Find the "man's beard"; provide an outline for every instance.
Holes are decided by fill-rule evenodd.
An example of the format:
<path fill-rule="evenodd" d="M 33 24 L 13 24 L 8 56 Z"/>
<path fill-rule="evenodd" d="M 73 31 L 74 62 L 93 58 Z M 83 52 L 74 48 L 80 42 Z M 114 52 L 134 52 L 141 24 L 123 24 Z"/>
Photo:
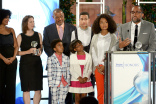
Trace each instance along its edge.
<path fill-rule="evenodd" d="M 138 18 L 135 20 L 134 21 L 132 17 L 132 21 L 135 23 L 137 23 L 141 21 L 141 17 L 139 20 Z"/>

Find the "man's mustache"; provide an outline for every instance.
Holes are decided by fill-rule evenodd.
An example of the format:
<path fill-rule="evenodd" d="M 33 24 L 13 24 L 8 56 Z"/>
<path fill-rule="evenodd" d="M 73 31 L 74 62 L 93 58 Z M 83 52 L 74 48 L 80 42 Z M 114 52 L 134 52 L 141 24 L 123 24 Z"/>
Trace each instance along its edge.
<path fill-rule="evenodd" d="M 133 18 L 135 17 L 138 18 L 136 16 L 133 16 Z"/>

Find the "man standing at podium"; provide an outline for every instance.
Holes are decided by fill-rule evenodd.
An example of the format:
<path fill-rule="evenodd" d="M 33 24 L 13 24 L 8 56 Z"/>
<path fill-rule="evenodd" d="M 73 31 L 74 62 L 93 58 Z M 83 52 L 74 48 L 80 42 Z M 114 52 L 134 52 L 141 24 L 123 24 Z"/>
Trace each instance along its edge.
<path fill-rule="evenodd" d="M 140 42 L 142 45 L 142 47 L 141 47 L 143 51 L 155 51 L 156 47 L 156 37 L 154 25 L 153 23 L 143 20 L 142 19 L 143 15 L 144 17 L 143 10 L 140 6 L 136 5 L 134 7 L 133 5 L 131 12 L 130 11 L 131 15 L 131 19 L 132 21 L 121 25 L 120 27 L 119 36 L 119 40 L 117 45 L 116 46 L 116 47 L 118 51 L 120 50 L 129 51 L 135 49 L 135 46 L 136 42 Z"/>

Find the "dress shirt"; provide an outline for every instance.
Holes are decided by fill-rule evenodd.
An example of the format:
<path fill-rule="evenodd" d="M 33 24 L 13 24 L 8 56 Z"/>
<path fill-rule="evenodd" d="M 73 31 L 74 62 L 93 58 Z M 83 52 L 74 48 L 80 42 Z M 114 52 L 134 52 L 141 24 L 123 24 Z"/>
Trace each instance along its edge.
<path fill-rule="evenodd" d="M 60 87 L 61 81 L 64 87 L 65 86 L 68 84 L 65 80 L 62 74 L 60 85 L 59 83 L 58 87 Z M 56 56 L 59 61 L 59 62 L 62 67 L 62 55 L 63 54 L 59 55 L 55 53 Z"/>
<path fill-rule="evenodd" d="M 133 21 L 131 24 L 131 43 L 133 46 L 134 42 L 135 30 L 135 25 L 136 25 Z M 141 22 L 137 24 L 138 26 L 138 37 L 139 35 L 141 26 Z"/>
<path fill-rule="evenodd" d="M 59 55 L 55 53 L 56 56 L 61 66 L 62 66 L 62 55 L 63 54 Z"/>
<path fill-rule="evenodd" d="M 78 38 L 82 43 L 83 46 L 88 46 L 91 40 L 91 27 L 89 27 L 86 29 L 85 30 L 79 27 L 77 29 L 77 34 Z M 72 32 L 71 40 L 72 42 L 75 38 L 75 31 Z"/>
<path fill-rule="evenodd" d="M 100 64 L 104 65 L 104 60 L 105 56 L 104 53 L 109 50 L 110 45 L 111 41 L 111 38 L 110 33 L 106 34 L 105 36 L 101 35 L 101 34 L 100 32 L 97 43 L 96 47 L 97 45 L 97 50 L 98 54 L 96 57 L 96 55 L 94 47 L 92 47 L 92 57 L 94 65 L 96 66 Z M 114 47 L 113 46 L 112 51 L 115 51 L 116 47 Z"/>
<path fill-rule="evenodd" d="M 59 36 L 59 32 L 60 28 L 59 25 L 56 24 L 56 26 L 58 34 Z M 63 34 L 64 32 L 64 22 L 61 26 L 63 30 Z M 63 37 L 62 36 L 62 38 L 63 38 Z"/>

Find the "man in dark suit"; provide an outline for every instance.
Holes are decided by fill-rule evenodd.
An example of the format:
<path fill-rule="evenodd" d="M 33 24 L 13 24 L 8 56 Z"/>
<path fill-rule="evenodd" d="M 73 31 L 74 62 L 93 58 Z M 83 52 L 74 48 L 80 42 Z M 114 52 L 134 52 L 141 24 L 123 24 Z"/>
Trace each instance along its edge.
<path fill-rule="evenodd" d="M 155 51 L 156 47 L 156 36 L 155 31 L 154 24 L 144 20 L 142 20 L 143 14 L 144 16 L 143 11 L 143 9 L 139 6 L 134 6 L 131 11 L 131 17 L 132 21 L 121 25 L 120 27 L 119 36 L 119 41 L 117 45 L 116 46 L 117 50 L 124 50 L 135 49 L 135 43 L 139 41 L 140 42 L 142 43 L 142 47 L 143 51 Z"/>
<path fill-rule="evenodd" d="M 60 9 L 55 9 L 53 12 L 53 17 L 55 21 L 55 23 L 51 24 L 48 26 L 44 28 L 43 39 L 44 50 L 48 57 L 52 55 L 54 53 L 54 49 L 53 51 L 50 44 L 55 39 L 61 39 L 63 43 L 64 47 L 64 51 L 63 53 L 68 56 L 70 56 L 70 52 L 69 47 L 71 40 L 71 36 L 72 30 L 73 32 L 76 28 L 76 27 L 70 24 L 66 23 L 64 23 L 64 14 L 62 10 Z M 71 93 L 68 93 L 66 99 L 66 104 L 73 104 L 72 95 Z M 49 92 L 49 104 L 51 104 L 51 96 Z"/>

